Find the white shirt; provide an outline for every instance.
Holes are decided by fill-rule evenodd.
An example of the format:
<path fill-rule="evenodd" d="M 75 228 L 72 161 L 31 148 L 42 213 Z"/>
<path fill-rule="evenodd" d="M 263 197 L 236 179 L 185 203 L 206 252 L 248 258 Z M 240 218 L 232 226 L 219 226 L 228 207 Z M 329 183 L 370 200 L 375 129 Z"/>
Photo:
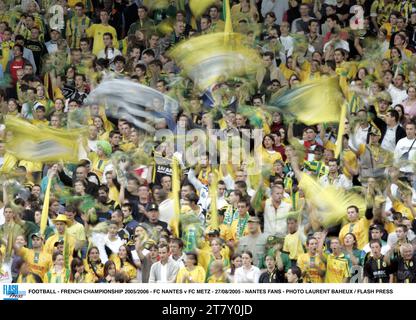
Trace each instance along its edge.
<path fill-rule="evenodd" d="M 413 166 L 411 163 L 406 165 L 401 164 L 400 161 L 401 163 L 400 157 L 407 152 L 409 152 L 409 155 L 408 160 L 412 160 L 415 159 L 416 153 L 416 143 L 415 139 L 408 139 L 407 137 L 403 137 L 405 138 L 400 139 L 397 144 L 394 151 L 394 160 L 395 164 L 400 165 L 400 170 L 401 172 L 410 173 L 414 173 Z M 413 147 L 410 149 L 411 145 Z"/>
<path fill-rule="evenodd" d="M 172 219 L 174 215 L 174 204 L 173 199 L 167 199 L 165 200 L 159 204 L 159 214 L 160 212 L 159 220 L 165 222 L 169 225 L 169 224 Z"/>
<path fill-rule="evenodd" d="M 97 151 L 97 145 L 98 139 L 94 140 L 92 140 L 88 139 L 87 142 L 89 149 L 90 149 L 95 152 Z"/>
<path fill-rule="evenodd" d="M 386 90 L 390 95 L 392 99 L 392 104 L 394 105 L 402 103 L 408 96 L 406 90 L 402 89 L 404 90 L 398 88 L 391 84 L 390 84 L 389 88 Z"/>
<path fill-rule="evenodd" d="M 105 245 L 115 254 L 118 254 L 120 246 L 126 243 L 125 242 L 125 241 L 120 239 L 120 237 L 118 236 L 116 236 L 116 240 L 112 241 L 109 238 L 107 234 L 105 241 Z"/>
<path fill-rule="evenodd" d="M 280 25 L 282 22 L 284 14 L 289 8 L 289 2 L 287 1 L 275 0 L 263 0 L 262 2 L 261 9 L 261 13 L 264 18 L 268 12 L 274 12 L 276 19 L 276 23 Z"/>
<path fill-rule="evenodd" d="M 352 136 L 350 141 L 349 142 L 349 146 L 354 150 L 358 150 L 358 149 L 361 144 L 364 144 L 364 146 L 367 142 L 367 137 L 369 132 L 370 126 L 369 124 L 366 128 L 363 128 L 360 126 L 356 129 L 354 134 Z"/>
<path fill-rule="evenodd" d="M 0 226 L 4 224 L 5 222 L 4 211 L 4 207 L 0 209 Z"/>
<path fill-rule="evenodd" d="M 287 220 L 288 213 L 291 209 L 291 205 L 285 202 L 281 202 L 281 203 L 277 209 L 273 206 L 271 198 L 266 200 L 264 211 L 264 233 L 270 235 L 278 235 L 282 237 L 286 236 L 287 232 L 287 223 L 286 218 Z"/>
<path fill-rule="evenodd" d="M 171 254 L 169 257 L 169 261 L 172 262 L 176 262 L 179 266 L 180 268 L 185 267 L 185 263 L 184 263 L 186 258 L 186 254 L 184 252 L 176 261 Z"/>
<path fill-rule="evenodd" d="M 294 38 L 289 35 L 287 36 L 281 36 L 279 39 L 283 47 L 283 51 L 282 49 L 279 53 L 282 63 L 286 63 L 286 57 L 292 56 L 294 44 Z"/>
<path fill-rule="evenodd" d="M 329 175 L 325 175 L 320 178 L 319 181 L 320 183 L 323 187 L 334 186 L 338 188 L 346 189 L 347 190 L 351 188 L 352 188 L 352 180 L 348 179 L 345 175 L 341 174 L 339 174 L 333 181 L 331 184 L 330 180 Z"/>
<path fill-rule="evenodd" d="M 258 283 L 261 273 L 259 268 L 254 266 L 251 266 L 250 270 L 245 269 L 243 266 L 238 268 L 235 271 L 234 282 L 237 283 Z"/>
<path fill-rule="evenodd" d="M 385 150 L 392 152 L 394 152 L 394 150 L 396 146 L 396 132 L 398 125 L 395 125 L 397 126 L 391 128 L 387 127 L 387 129 L 385 135 L 381 144 L 381 147 Z"/>
<path fill-rule="evenodd" d="M 167 263 L 165 264 L 160 263 L 161 267 L 160 269 L 161 271 L 161 278 L 156 282 L 161 283 L 166 283 L 168 282 L 167 273 L 167 268 L 168 264 Z"/>

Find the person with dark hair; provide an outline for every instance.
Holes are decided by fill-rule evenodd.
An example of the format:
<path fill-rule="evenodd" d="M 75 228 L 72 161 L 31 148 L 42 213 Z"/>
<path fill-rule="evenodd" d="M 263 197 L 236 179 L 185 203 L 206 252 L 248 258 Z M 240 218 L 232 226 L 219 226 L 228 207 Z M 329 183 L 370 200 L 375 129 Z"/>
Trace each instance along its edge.
<path fill-rule="evenodd" d="M 339 234 L 340 243 L 344 243 L 344 237 L 349 233 L 353 233 L 357 240 L 357 245 L 358 249 L 362 250 L 367 243 L 369 242 L 368 238 L 369 234 L 369 228 L 373 220 L 374 216 L 372 208 L 367 209 L 363 218 L 360 218 L 358 206 L 352 205 L 347 208 L 347 218 L 349 223 L 344 226 L 341 230 Z"/>
<path fill-rule="evenodd" d="M 179 273 L 179 265 L 174 261 L 169 261 L 168 246 L 163 244 L 158 246 L 160 260 L 152 265 L 150 271 L 149 283 L 172 283 L 176 282 L 178 271 Z"/>
<path fill-rule="evenodd" d="M 94 246 L 91 246 L 88 250 L 87 254 L 87 258 L 83 260 L 84 269 L 85 271 L 84 282 L 89 283 L 94 283 L 96 282 L 104 276 L 104 269 L 105 267 L 100 258 L 100 253 L 98 248 Z"/>
<path fill-rule="evenodd" d="M 170 255 L 169 259 L 178 263 L 181 267 L 185 266 L 186 256 L 185 252 L 184 254 L 183 252 L 184 244 L 182 240 L 178 238 L 172 238 L 169 243 L 169 247 Z"/>
<path fill-rule="evenodd" d="M 68 44 L 70 48 L 79 48 L 80 46 L 81 39 L 86 36 L 86 30 L 91 26 L 91 20 L 85 15 L 84 11 L 85 7 L 82 2 L 77 2 L 74 7 L 74 14 L 66 23 L 66 27 L 65 32 L 67 39 Z"/>
<path fill-rule="evenodd" d="M 53 266 L 48 270 L 50 271 L 46 272 L 43 278 L 43 282 L 46 283 L 69 283 L 70 280 L 71 270 L 66 268 L 65 265 L 64 255 L 62 253 L 58 252 L 54 252 L 52 256 Z"/>
<path fill-rule="evenodd" d="M 21 256 L 22 258 L 27 264 L 28 271 L 37 275 L 42 279 L 47 271 L 51 268 L 52 264 L 52 259 L 51 255 L 43 250 L 43 245 L 44 241 L 42 235 L 39 233 L 35 233 L 30 236 L 32 243 L 32 249 L 29 249 L 22 246 L 15 242 L 14 249 L 17 255 Z"/>
<path fill-rule="evenodd" d="M 97 283 L 115 283 L 116 267 L 115 263 L 113 261 L 109 260 L 105 263 L 104 268 L 104 272 L 103 277 L 98 280 Z"/>
<path fill-rule="evenodd" d="M 406 136 L 406 132 L 399 124 L 399 115 L 397 111 L 393 109 L 388 110 L 385 115 L 383 120 L 378 117 L 377 116 L 374 108 L 370 108 L 370 112 L 374 116 L 373 120 L 375 124 L 381 132 L 381 147 L 386 150 L 390 152 L 394 152 L 394 150 L 398 141 Z"/>
<path fill-rule="evenodd" d="M 288 271 L 286 275 L 287 281 L 289 283 L 298 283 L 302 282 L 302 273 L 300 268 L 296 266 L 292 266 Z"/>
<path fill-rule="evenodd" d="M 85 283 L 86 271 L 85 273 L 84 265 L 82 260 L 76 257 L 71 261 L 70 268 L 70 273 L 71 271 L 69 282 L 72 283 Z"/>
<path fill-rule="evenodd" d="M 115 41 L 115 47 L 118 47 L 117 36 L 117 32 L 113 27 L 109 25 L 109 15 L 106 10 L 102 9 L 99 13 L 101 23 L 98 24 L 96 23 L 87 28 L 85 32 L 89 38 L 93 38 L 93 45 L 92 54 L 97 55 L 102 49 L 106 48 L 103 40 L 103 34 L 107 32 L 112 34 Z"/>
<path fill-rule="evenodd" d="M 251 252 L 249 251 L 243 251 L 241 255 L 242 257 L 242 265 L 241 267 L 236 269 L 234 280 L 235 283 L 258 283 L 261 274 L 260 269 L 252 264 L 253 260 L 253 256 Z"/>
<path fill-rule="evenodd" d="M 249 235 L 248 222 L 250 219 L 249 211 L 250 207 L 250 203 L 247 198 L 243 198 L 238 201 L 237 206 L 238 214 L 238 218 L 234 220 L 231 224 L 231 233 L 233 241 L 237 242 L 243 237 Z"/>
<path fill-rule="evenodd" d="M 11 77 L 13 81 L 14 85 L 18 80 L 17 73 L 17 70 L 25 68 L 24 67 L 24 65 L 30 63 L 30 62 L 23 57 L 23 46 L 19 44 L 15 44 L 13 48 L 13 59 L 9 61 L 6 68 L 5 73 L 8 73 Z"/>
<path fill-rule="evenodd" d="M 107 32 L 103 34 L 104 49 L 100 50 L 97 54 L 97 59 L 103 58 L 109 60 L 111 70 L 112 69 L 114 69 L 114 65 L 113 63 L 116 57 L 123 54 L 116 48 L 115 48 L 113 40 L 114 39 L 113 35 L 109 32 Z"/>
<path fill-rule="evenodd" d="M 204 268 L 198 265 L 198 254 L 194 252 L 187 252 L 186 254 L 185 265 L 179 269 L 176 279 L 176 283 L 204 283 L 206 279 L 206 274 Z"/>
<path fill-rule="evenodd" d="M 393 273 L 391 267 L 387 265 L 384 256 L 381 252 L 382 244 L 381 246 L 381 241 L 377 239 L 372 239 L 369 244 L 371 250 L 371 254 L 364 266 L 364 283 L 393 283 Z"/>
<path fill-rule="evenodd" d="M 137 273 L 137 269 L 132 257 L 132 255 L 130 249 L 125 245 L 121 245 L 118 251 L 118 255 L 113 255 L 109 258 L 115 263 L 117 272 L 121 272 L 125 274 L 126 275 L 128 280 L 127 282 L 136 282 Z"/>
<path fill-rule="evenodd" d="M 352 180 L 347 178 L 343 173 L 339 173 L 339 168 L 337 159 L 333 158 L 328 161 L 328 173 L 324 175 L 319 179 L 319 183 L 324 187 L 331 186 L 341 189 L 341 188 L 347 190 L 351 188 L 352 186 Z"/>
<path fill-rule="evenodd" d="M 323 283 L 326 269 L 325 263 L 321 259 L 317 251 L 318 247 L 318 240 L 314 237 L 309 237 L 306 241 L 307 253 L 300 254 L 297 259 L 297 266 L 301 269 L 303 282 L 308 283 Z"/>
<path fill-rule="evenodd" d="M 30 271 L 29 264 L 29 263 L 23 260 L 22 260 L 17 263 L 16 267 L 19 272 L 18 276 L 15 282 L 18 283 L 42 283 L 43 281 L 41 277 L 37 274 Z M 0 253 L 0 258 L 1 256 L 1 251 Z M 5 276 L 4 273 L 3 276 Z M 2 282 L 1 279 L 0 282 Z"/>
<path fill-rule="evenodd" d="M 128 35 L 135 35 L 137 31 L 141 30 L 145 32 L 146 34 L 154 30 L 155 26 L 156 26 L 154 21 L 148 17 L 149 11 L 149 10 L 146 6 L 140 5 L 137 10 L 138 14 L 138 20 L 130 25 L 129 29 L 128 30 Z"/>
<path fill-rule="evenodd" d="M 259 281 L 259 283 L 280 283 L 284 282 L 284 272 L 281 272 L 277 267 L 275 258 L 273 256 L 267 255 L 265 259 L 266 269 L 260 276 Z"/>

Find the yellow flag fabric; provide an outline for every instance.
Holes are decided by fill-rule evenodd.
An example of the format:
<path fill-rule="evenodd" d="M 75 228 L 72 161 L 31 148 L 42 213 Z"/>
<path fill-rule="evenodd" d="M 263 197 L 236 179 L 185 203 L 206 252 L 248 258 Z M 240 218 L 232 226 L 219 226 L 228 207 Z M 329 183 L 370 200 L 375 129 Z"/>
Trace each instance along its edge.
<path fill-rule="evenodd" d="M 210 225 L 212 230 L 217 229 L 218 229 L 219 224 L 218 219 L 217 203 L 218 193 L 218 174 L 216 170 L 215 169 L 212 173 L 212 177 L 211 182 L 209 189 L 209 193 L 211 200 L 210 207 L 211 217 L 211 221 Z"/>
<path fill-rule="evenodd" d="M 175 237 L 179 237 L 179 227 L 180 205 L 180 201 L 179 197 L 180 189 L 180 176 L 178 160 L 174 157 L 173 156 L 172 163 L 172 189 L 174 205 L 174 216 L 171 223 L 172 231 L 175 236 Z"/>
<path fill-rule="evenodd" d="M 244 46 L 246 37 L 243 34 L 219 32 L 196 37 L 181 43 L 172 49 L 169 53 L 170 57 L 174 59 L 188 77 L 190 77 L 201 90 L 205 90 L 212 85 L 219 82 L 223 82 L 234 77 L 241 77 L 255 74 L 258 69 L 262 67 L 262 61 L 257 51 Z"/>
<path fill-rule="evenodd" d="M 229 34 L 233 32 L 233 29 L 231 15 L 230 3 L 229 0 L 224 0 L 225 12 L 225 27 L 224 32 L 225 34 Z"/>
<path fill-rule="evenodd" d="M 40 231 L 42 235 L 45 235 L 45 232 L 47 224 L 49 211 L 50 194 L 51 184 L 52 179 L 49 176 L 48 181 L 47 188 L 45 192 L 44 200 L 43 205 L 41 219 L 40 227 Z"/>
<path fill-rule="evenodd" d="M 347 104 L 345 103 L 343 104 L 342 104 L 339 126 L 337 137 L 335 153 L 335 158 L 338 158 L 342 150 L 343 136 L 345 132 L 345 123 L 347 111 Z"/>
<path fill-rule="evenodd" d="M 307 174 L 302 174 L 302 177 L 299 186 L 305 193 L 305 199 L 316 208 L 318 219 L 321 225 L 327 228 L 339 224 L 346 215 L 348 206 L 354 205 L 358 207 L 361 214 L 365 213 L 366 207 L 366 203 L 364 198 L 353 192 L 347 192 L 334 187 L 323 187 L 315 180 Z"/>
<path fill-rule="evenodd" d="M 199 17 L 203 15 L 208 8 L 208 7 L 212 5 L 217 1 L 213 0 L 190 0 L 190 1 L 189 5 L 194 17 Z"/>
<path fill-rule="evenodd" d="M 289 113 L 295 117 L 297 121 L 302 122 L 307 125 L 312 125 L 327 122 L 337 122 L 340 120 L 341 108 L 343 101 L 343 96 L 339 86 L 338 80 L 335 76 L 330 78 L 322 78 L 311 80 L 288 91 L 281 96 L 274 99 L 270 104 L 285 113 Z"/>
<path fill-rule="evenodd" d="M 17 158 L 23 160 L 38 162 L 46 162 L 59 161 L 78 162 L 79 137 L 83 134 L 83 130 L 77 129 L 72 130 L 56 129 L 44 126 L 31 124 L 24 120 L 13 117 L 8 117 L 5 122 L 6 129 L 13 134 L 10 139 L 6 142 L 6 151 Z"/>

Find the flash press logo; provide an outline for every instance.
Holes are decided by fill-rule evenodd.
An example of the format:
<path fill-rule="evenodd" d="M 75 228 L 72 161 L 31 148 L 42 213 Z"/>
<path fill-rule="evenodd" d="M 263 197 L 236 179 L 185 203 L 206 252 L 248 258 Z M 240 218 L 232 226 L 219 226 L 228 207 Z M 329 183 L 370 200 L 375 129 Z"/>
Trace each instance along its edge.
<path fill-rule="evenodd" d="M 19 285 L 3 285 L 3 296 L 4 294 L 3 300 L 17 300 L 22 298 L 26 295 L 26 291 L 19 291 Z"/>

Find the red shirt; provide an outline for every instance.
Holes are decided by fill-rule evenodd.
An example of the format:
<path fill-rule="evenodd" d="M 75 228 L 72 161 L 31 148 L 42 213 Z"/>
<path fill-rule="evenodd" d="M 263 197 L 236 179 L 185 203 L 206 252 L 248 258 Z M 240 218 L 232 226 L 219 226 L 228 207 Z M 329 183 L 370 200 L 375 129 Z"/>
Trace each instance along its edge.
<path fill-rule="evenodd" d="M 21 61 L 19 61 L 13 60 L 10 64 L 10 74 L 13 80 L 13 83 L 16 83 L 18 79 L 17 76 L 17 70 L 22 69 L 23 69 L 25 62 L 23 58 Z"/>

